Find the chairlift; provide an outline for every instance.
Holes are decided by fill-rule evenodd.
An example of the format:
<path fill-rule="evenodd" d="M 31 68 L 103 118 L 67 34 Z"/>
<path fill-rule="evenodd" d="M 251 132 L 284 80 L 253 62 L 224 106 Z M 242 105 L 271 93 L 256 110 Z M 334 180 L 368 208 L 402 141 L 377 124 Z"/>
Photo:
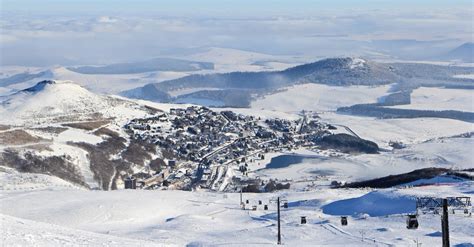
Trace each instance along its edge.
<path fill-rule="evenodd" d="M 268 205 L 264 205 L 264 210 L 268 210 Z"/>
<path fill-rule="evenodd" d="M 301 224 L 306 224 L 307 223 L 306 216 L 301 216 Z"/>
<path fill-rule="evenodd" d="M 342 226 L 346 226 L 348 223 L 347 216 L 341 216 L 341 224 Z"/>
<path fill-rule="evenodd" d="M 255 205 L 253 206 L 252 207 L 252 211 L 256 211 L 257 210 L 257 206 Z"/>
<path fill-rule="evenodd" d="M 407 216 L 406 225 L 407 225 L 407 229 L 417 229 L 419 225 L 417 218 L 417 215 L 415 214 L 411 214 Z"/>

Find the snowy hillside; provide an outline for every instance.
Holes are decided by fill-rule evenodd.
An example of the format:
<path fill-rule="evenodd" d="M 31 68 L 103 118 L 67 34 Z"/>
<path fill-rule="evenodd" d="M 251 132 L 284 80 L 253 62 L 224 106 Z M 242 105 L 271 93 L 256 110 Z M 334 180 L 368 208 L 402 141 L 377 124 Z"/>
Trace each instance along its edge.
<path fill-rule="evenodd" d="M 442 193 L 453 196 L 469 196 L 472 192 L 472 182 L 439 186 L 426 186 L 421 188 L 371 190 L 349 189 L 321 189 L 310 192 L 291 192 L 256 194 L 245 193 L 242 200 L 249 200 L 245 210 L 240 210 L 238 193 L 221 194 L 204 192 L 162 191 L 135 191 L 131 190 L 110 192 L 70 190 L 44 191 L 2 191 L 1 223 L 4 227 L 0 229 L 4 243 L 28 245 L 34 243 L 41 246 L 60 245 L 95 245 L 120 246 L 125 243 L 135 246 L 152 246 L 157 245 L 176 246 L 214 246 L 219 245 L 262 246 L 272 246 L 276 244 L 277 225 L 276 216 L 276 205 L 268 201 L 279 196 L 288 201 L 288 208 L 281 208 L 282 226 L 282 244 L 289 246 L 343 246 L 349 244 L 353 246 L 412 246 L 416 240 L 427 246 L 437 246 L 441 244 L 439 215 L 429 214 L 419 216 L 419 229 L 411 230 L 406 228 L 405 215 L 415 211 L 414 196 L 431 196 Z M 450 215 L 451 243 L 455 246 L 469 246 L 472 242 L 472 218 L 460 213 Z M 348 226 L 341 226 L 339 214 L 348 216 Z M 300 224 L 300 216 L 306 216 L 307 224 Z M 252 205 L 256 205 L 257 210 L 251 211 Z M 263 204 L 268 206 L 268 210 L 263 209 Z M 258 205 L 259 199 L 264 203 Z"/>
<path fill-rule="evenodd" d="M 118 170 L 111 164 L 117 164 L 121 162 L 112 160 L 118 159 L 123 151 L 128 155 L 136 155 L 133 162 L 128 162 L 119 169 L 125 170 L 143 167 L 145 161 L 157 158 L 155 152 L 135 150 L 131 150 L 129 139 L 129 135 L 124 132 L 123 127 L 129 120 L 133 118 L 146 116 L 159 110 L 119 98 L 95 94 L 72 82 L 66 81 L 43 81 L 30 88 L 25 89 L 11 95 L 0 98 L 0 113 L 2 117 L 0 121 L 0 162 L 4 166 L 8 166 L 23 172 L 51 174 L 80 187 L 109 189 L 116 186 L 116 182 L 120 182 L 120 176 L 115 174 Z"/>
<path fill-rule="evenodd" d="M 215 74 L 197 74 L 158 83 L 152 83 L 142 87 L 122 92 L 121 95 L 128 97 L 161 102 L 196 103 L 200 101 L 211 101 L 206 106 L 248 107 L 255 96 L 262 96 L 283 88 L 303 83 L 325 84 L 331 86 L 345 86 L 360 85 L 371 86 L 386 85 L 399 82 L 400 78 L 390 66 L 367 61 L 359 58 L 331 58 L 301 65 L 278 71 L 244 72 L 219 73 Z M 191 93 L 172 98 L 170 93 L 179 90 L 191 90 L 195 90 Z M 149 91 L 146 87 L 154 89 Z M 210 87 L 214 90 L 206 90 Z"/>
<path fill-rule="evenodd" d="M 110 106 L 106 98 L 91 93 L 85 89 L 73 83 L 65 81 L 43 81 L 32 87 L 21 91 L 9 96 L 3 97 L 1 103 L 0 114 L 7 116 L 0 120 L 2 124 L 16 124 L 20 121 L 30 121 L 34 118 L 35 122 L 45 118 L 60 117 L 66 117 L 70 115 L 83 115 L 101 111 Z"/>
<path fill-rule="evenodd" d="M 472 80 L 465 78 L 459 78 L 458 75 L 472 74 L 472 67 L 437 66 L 429 64 L 407 63 L 381 63 L 353 57 L 323 59 L 312 63 L 308 63 L 277 71 L 244 72 L 238 71 L 227 73 L 195 74 L 158 83 L 152 83 L 130 90 L 124 91 L 120 94 L 127 97 L 167 103 L 189 103 L 220 107 L 249 107 L 256 98 L 277 92 L 286 88 L 300 84 L 321 84 L 331 86 L 347 87 L 356 86 L 374 86 L 393 85 L 389 92 L 393 94 L 400 92 L 409 95 L 411 90 L 421 86 L 434 87 L 450 87 L 470 89 Z M 190 93 L 174 96 L 176 91 L 186 91 Z M 353 104 L 360 104 L 368 101 L 362 100 Z M 379 94 L 380 99 L 386 94 Z"/>

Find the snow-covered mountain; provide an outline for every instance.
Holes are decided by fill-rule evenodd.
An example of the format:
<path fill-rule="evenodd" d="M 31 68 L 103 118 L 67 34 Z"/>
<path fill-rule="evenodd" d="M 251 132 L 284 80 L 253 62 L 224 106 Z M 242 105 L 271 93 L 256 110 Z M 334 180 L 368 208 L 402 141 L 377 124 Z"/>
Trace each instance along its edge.
<path fill-rule="evenodd" d="M 80 86 L 70 81 L 55 81 L 50 80 L 39 82 L 34 86 L 0 98 L 0 127 L 0 162 L 4 166 L 8 166 L 23 172 L 43 173 L 50 174 L 82 187 L 108 189 L 117 187 L 116 183 L 121 179 L 117 172 L 142 167 L 148 161 L 157 158 L 156 153 L 152 150 L 136 150 L 131 147 L 134 143 L 129 141 L 129 135 L 124 132 L 123 125 L 133 118 L 146 116 L 160 110 L 120 98 L 95 94 Z M 126 156 L 130 157 L 128 162 Z"/>
<path fill-rule="evenodd" d="M 264 94 L 280 88 L 301 83 L 316 83 L 332 85 L 382 85 L 392 83 L 397 81 L 399 77 L 396 73 L 392 72 L 388 65 L 379 64 L 358 58 L 331 58 L 278 71 L 262 72 L 238 72 L 211 74 L 196 74 L 176 79 L 148 85 L 146 86 L 122 92 L 121 95 L 132 98 L 138 98 L 161 102 L 186 102 L 186 98 L 210 100 L 216 102 L 223 102 L 219 105 L 244 107 L 249 105 L 251 99 L 250 95 L 255 94 Z M 191 93 L 180 95 L 174 98 L 170 94 L 175 91 L 183 90 L 184 89 L 195 89 Z"/>
<path fill-rule="evenodd" d="M 466 74 L 473 72 L 471 68 L 452 67 L 421 64 L 387 63 L 379 63 L 359 58 L 345 57 L 347 58 L 333 58 L 325 59 L 312 63 L 305 64 L 279 71 L 218 73 L 214 74 L 195 74 L 180 78 L 151 84 L 146 87 L 142 87 L 122 92 L 121 95 L 132 98 L 138 98 L 161 102 L 185 102 L 196 103 L 200 100 L 212 102 L 213 106 L 227 106 L 248 107 L 254 97 L 267 94 L 285 87 L 303 83 L 325 84 L 331 86 L 346 86 L 357 85 L 376 86 L 397 83 L 412 85 L 420 85 L 424 83 L 431 85 L 438 83 L 443 85 L 451 82 L 463 84 L 464 80 L 452 77 L 457 74 Z M 175 91 L 189 91 L 193 89 L 190 93 L 172 97 Z"/>
<path fill-rule="evenodd" d="M 71 82 L 65 81 L 58 81 L 46 80 L 40 82 L 34 86 L 20 91 L 9 96 L 2 97 L 0 112 L 5 117 L 0 120 L 3 124 L 16 124 L 20 121 L 21 122 L 33 121 L 38 122 L 43 119 L 62 118 L 70 116 L 80 119 L 89 115 L 100 112 L 112 105 L 110 98 L 100 96 L 92 93 L 80 86 Z"/>
<path fill-rule="evenodd" d="M 474 61 L 474 43 L 472 42 L 468 42 L 456 47 L 445 54 L 441 55 L 438 59 L 445 60 L 454 60 L 463 62 L 468 63 L 473 63 Z"/>

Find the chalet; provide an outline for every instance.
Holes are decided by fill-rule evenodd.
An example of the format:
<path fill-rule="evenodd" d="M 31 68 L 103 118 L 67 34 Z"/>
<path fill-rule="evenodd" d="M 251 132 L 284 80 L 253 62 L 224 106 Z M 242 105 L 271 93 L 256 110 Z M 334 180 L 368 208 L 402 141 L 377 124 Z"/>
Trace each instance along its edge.
<path fill-rule="evenodd" d="M 136 189 L 137 187 L 137 182 L 136 178 L 132 177 L 129 177 L 124 180 L 125 189 Z"/>
<path fill-rule="evenodd" d="M 171 167 L 175 167 L 176 165 L 176 160 L 168 160 L 168 166 Z"/>

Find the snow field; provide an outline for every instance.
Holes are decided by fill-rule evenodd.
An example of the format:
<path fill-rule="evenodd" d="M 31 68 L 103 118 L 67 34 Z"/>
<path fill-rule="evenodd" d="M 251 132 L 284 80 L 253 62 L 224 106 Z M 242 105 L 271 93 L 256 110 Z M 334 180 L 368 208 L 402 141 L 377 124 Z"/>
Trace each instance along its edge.
<path fill-rule="evenodd" d="M 320 84 L 311 84 L 309 83 L 288 87 L 286 91 L 280 92 L 266 96 L 251 103 L 251 109 L 257 109 L 274 110 L 284 112 L 298 112 L 302 110 L 308 110 L 320 112 L 327 111 L 334 111 L 339 107 L 348 106 L 356 104 L 371 103 L 375 103 L 379 97 L 386 95 L 388 90 L 390 89 L 390 85 L 374 87 L 362 86 L 353 86 L 343 87 L 331 86 Z"/>
<path fill-rule="evenodd" d="M 244 203 L 248 198 L 247 209 L 255 205 L 259 208 L 255 211 L 239 209 L 239 193 L 224 193 L 172 191 L 141 191 L 127 190 L 107 192 L 99 191 L 64 190 L 20 191 L 11 192 L 3 191 L 1 199 L 2 224 L 7 224 L 8 228 L 2 228 L 2 235 L 6 242 L 15 243 L 23 243 L 17 241 L 29 241 L 25 234 L 30 234 L 35 238 L 42 236 L 37 243 L 54 244 L 59 235 L 65 243 L 75 246 L 80 244 L 86 236 L 93 236 L 91 241 L 115 246 L 115 239 L 120 238 L 134 245 L 151 244 L 203 246 L 236 245 L 255 246 L 276 244 L 276 207 L 268 202 L 278 196 L 289 201 L 289 208 L 281 210 L 283 244 L 291 246 L 312 246 L 317 245 L 338 246 L 350 244 L 354 246 L 411 246 L 416 239 L 429 246 L 438 246 L 442 238 L 436 233 L 441 230 L 439 215 L 420 215 L 420 228 L 416 230 L 406 230 L 404 214 L 414 211 L 413 196 L 445 194 L 450 195 L 469 195 L 473 189 L 473 182 L 465 182 L 452 185 L 418 187 L 403 189 L 368 190 L 350 189 L 330 189 L 320 188 L 310 192 L 283 191 L 276 193 L 254 194 L 243 194 Z M 473 219 L 461 214 L 450 215 L 451 241 L 453 245 L 472 242 Z M 344 227 L 339 224 L 339 215 L 349 215 L 349 225 Z M 300 216 L 306 216 L 309 221 L 306 225 L 300 225 Z M 270 206 L 268 211 L 263 211 L 263 205 L 258 205 L 258 199 Z M 52 228 L 56 234 L 45 234 Z M 18 221 L 27 223 L 23 227 Z M 364 242 L 360 237 L 364 232 Z"/>
<path fill-rule="evenodd" d="M 474 112 L 474 93 L 472 90 L 464 89 L 432 88 L 425 87 L 421 87 L 414 90 L 411 95 L 411 104 L 407 105 L 401 105 L 393 106 L 392 108 L 410 109 L 425 110 L 454 110 L 470 112 Z"/>

